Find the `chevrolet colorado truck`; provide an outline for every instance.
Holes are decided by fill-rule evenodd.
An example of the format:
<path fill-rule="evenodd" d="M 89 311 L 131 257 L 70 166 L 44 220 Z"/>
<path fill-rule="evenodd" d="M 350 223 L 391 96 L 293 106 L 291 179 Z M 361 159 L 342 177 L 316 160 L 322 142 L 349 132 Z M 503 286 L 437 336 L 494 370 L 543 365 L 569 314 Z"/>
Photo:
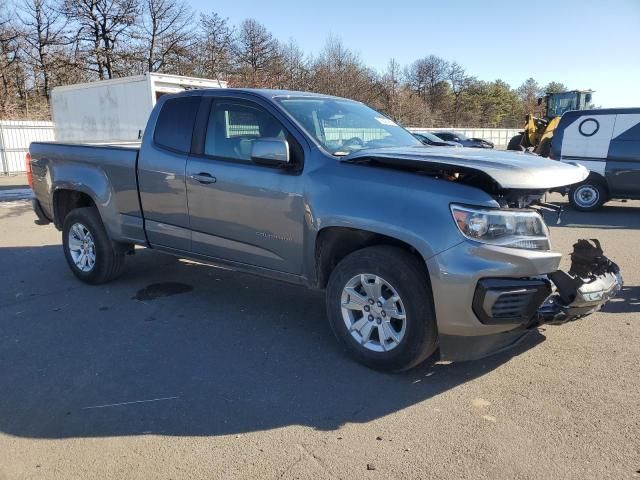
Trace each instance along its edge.
<path fill-rule="evenodd" d="M 522 153 L 426 146 L 389 118 L 358 102 L 325 95 L 287 91 L 237 89 L 192 90 L 159 98 L 139 145 L 91 145 L 36 142 L 31 144 L 28 162 L 38 223 L 52 223 L 61 230 L 64 254 L 72 272 L 82 281 L 99 285 L 120 275 L 125 257 L 136 245 L 326 291 L 327 316 L 336 338 L 355 359 L 372 368 L 397 372 L 417 365 L 439 349 L 441 358 L 452 360 L 475 359 L 512 346 L 539 324 L 571 321 L 597 310 L 622 287 L 618 266 L 604 256 L 599 246 L 583 240 L 576 245 L 569 274 L 558 270 L 561 254 L 551 250 L 549 233 L 539 210 L 553 207 L 542 201 L 547 190 L 584 181 L 587 169 Z"/>

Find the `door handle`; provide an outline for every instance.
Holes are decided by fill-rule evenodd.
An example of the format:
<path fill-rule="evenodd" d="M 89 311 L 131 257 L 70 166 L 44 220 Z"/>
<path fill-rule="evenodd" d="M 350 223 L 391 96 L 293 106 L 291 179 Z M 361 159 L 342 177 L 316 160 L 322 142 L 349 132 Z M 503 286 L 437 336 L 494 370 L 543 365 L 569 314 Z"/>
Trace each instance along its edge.
<path fill-rule="evenodd" d="M 201 172 L 199 173 L 190 175 L 190 178 L 202 184 L 209 184 L 216 183 L 216 178 L 210 174 L 205 172 Z"/>

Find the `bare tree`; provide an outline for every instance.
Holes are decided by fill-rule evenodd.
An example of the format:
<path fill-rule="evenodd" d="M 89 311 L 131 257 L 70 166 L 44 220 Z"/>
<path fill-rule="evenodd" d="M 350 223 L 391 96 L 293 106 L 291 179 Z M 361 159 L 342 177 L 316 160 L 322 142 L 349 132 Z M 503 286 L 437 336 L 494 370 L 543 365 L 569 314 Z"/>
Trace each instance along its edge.
<path fill-rule="evenodd" d="M 139 14 L 140 8 L 137 0 L 64 0 L 63 11 L 68 18 L 77 28 L 78 49 L 86 55 L 84 67 L 97 75 L 99 79 L 114 78 L 118 67 L 119 56 L 126 55 L 126 50 L 120 44 L 124 37 L 131 37 L 133 27 Z"/>
<path fill-rule="evenodd" d="M 20 32 L 10 19 L 7 3 L 4 0 L 0 0 L 0 115 L 6 117 L 11 117 L 15 112 L 17 108 L 17 100 L 21 74 L 21 63 L 19 57 L 19 48 Z"/>
<path fill-rule="evenodd" d="M 409 69 L 407 74 L 411 88 L 419 95 L 427 101 L 432 112 L 435 112 L 442 109 L 447 91 L 447 82 L 448 62 L 441 58 L 431 54 L 430 56 L 420 59 L 413 63 Z"/>
<path fill-rule="evenodd" d="M 47 100 L 49 99 L 52 78 L 56 71 L 64 66 L 60 64 L 62 47 L 69 43 L 66 33 L 67 20 L 56 8 L 51 0 L 24 0 L 18 17 L 24 29 L 25 49 L 26 60 L 31 64 L 36 81 L 39 76 L 42 83 L 42 93 Z"/>
<path fill-rule="evenodd" d="M 448 66 L 447 75 L 453 96 L 453 100 L 451 122 L 453 126 L 457 126 L 458 123 L 461 106 L 462 95 L 467 91 L 473 79 L 468 76 L 464 68 L 455 61 Z"/>
<path fill-rule="evenodd" d="M 253 87 L 266 87 L 271 86 L 271 80 L 268 74 L 274 65 L 279 52 L 278 43 L 264 25 L 252 19 L 247 19 L 241 23 L 236 41 L 236 46 L 235 51 L 239 80 L 244 86 Z"/>
<path fill-rule="evenodd" d="M 165 70 L 170 62 L 179 63 L 181 57 L 185 56 L 188 49 L 195 43 L 193 39 L 193 15 L 189 6 L 183 2 L 176 2 L 172 0 L 144 0 L 140 37 L 142 41 L 145 54 L 146 71 L 152 72 Z"/>
<path fill-rule="evenodd" d="M 276 74 L 279 78 L 278 87 L 295 90 L 304 90 L 310 88 L 310 78 L 311 74 L 310 63 L 304 52 L 294 40 L 290 39 L 286 44 L 282 44 L 279 51 Z"/>
<path fill-rule="evenodd" d="M 405 68 L 392 59 L 381 74 L 363 64 L 360 56 L 337 38 L 330 37 L 316 58 L 307 55 L 293 39 L 281 44 L 265 26 L 252 19 L 245 20 L 236 28 L 216 13 L 202 14 L 196 24 L 187 0 L 116 0 L 0 0 L 0 116 L 46 118 L 49 92 L 53 86 L 153 71 L 158 71 L 224 80 L 235 86 L 278 88 L 316 91 L 360 100 L 384 112 L 397 121 L 412 126 L 447 126 L 467 124 L 481 126 L 520 126 L 524 111 L 530 111 L 541 89 L 534 79 L 528 79 L 517 91 L 502 81 L 480 81 L 469 75 L 460 64 L 432 55 L 417 60 Z M 553 91 L 565 90 L 564 85 L 552 81 L 546 88 Z M 19 2 L 18 16 L 12 11 L 10 2 Z"/>
<path fill-rule="evenodd" d="M 219 81 L 228 79 L 232 72 L 234 59 L 234 30 L 229 26 L 228 19 L 221 17 L 213 11 L 211 14 L 201 14 L 199 28 L 200 32 L 198 40 L 198 45 L 199 57 L 197 63 L 199 67 L 195 71 L 202 76 L 208 78 L 212 78 Z"/>
<path fill-rule="evenodd" d="M 401 85 L 401 67 L 393 57 L 389 62 L 385 73 L 382 78 L 382 84 L 385 96 L 385 104 L 384 109 L 386 113 L 396 121 L 401 121 L 401 114 L 399 100 Z"/>
<path fill-rule="evenodd" d="M 371 103 L 378 98 L 380 91 L 380 84 L 375 73 L 363 65 L 358 55 L 349 49 L 338 39 L 334 37 L 329 37 L 323 49 L 313 64 L 313 89 L 319 92 L 356 99 L 364 102 Z"/>

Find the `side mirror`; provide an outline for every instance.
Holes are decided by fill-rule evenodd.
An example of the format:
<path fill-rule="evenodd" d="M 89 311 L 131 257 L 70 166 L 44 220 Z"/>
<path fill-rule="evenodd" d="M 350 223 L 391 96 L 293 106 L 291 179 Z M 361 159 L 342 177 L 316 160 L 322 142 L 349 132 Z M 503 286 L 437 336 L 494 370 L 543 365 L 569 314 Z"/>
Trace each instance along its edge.
<path fill-rule="evenodd" d="M 537 100 L 537 104 L 538 106 L 542 105 L 543 99 L 542 97 L 538 97 Z"/>
<path fill-rule="evenodd" d="M 586 104 L 590 104 L 592 100 L 592 95 L 591 93 L 587 93 L 585 96 L 585 102 Z"/>
<path fill-rule="evenodd" d="M 261 138 L 253 141 L 251 151 L 251 159 L 254 163 L 262 165 L 275 167 L 288 165 L 290 162 L 290 152 L 288 143 L 286 140 L 279 138 Z"/>

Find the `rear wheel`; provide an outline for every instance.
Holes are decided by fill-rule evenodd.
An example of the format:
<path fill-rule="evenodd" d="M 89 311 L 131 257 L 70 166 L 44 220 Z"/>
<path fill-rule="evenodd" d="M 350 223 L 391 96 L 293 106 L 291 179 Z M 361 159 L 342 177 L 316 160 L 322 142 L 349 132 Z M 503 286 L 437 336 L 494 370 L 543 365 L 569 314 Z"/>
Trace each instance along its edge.
<path fill-rule="evenodd" d="M 65 218 L 62 231 L 64 252 L 68 264 L 75 276 L 86 283 L 93 284 L 105 283 L 117 277 L 122 272 L 124 264 L 124 249 L 121 249 L 110 240 L 102 222 L 96 207 L 85 207 L 73 210 Z"/>
<path fill-rule="evenodd" d="M 508 143 L 507 150 L 523 151 L 524 147 L 521 145 L 523 134 L 518 134 L 511 138 L 509 142 Z"/>
<path fill-rule="evenodd" d="M 581 211 L 592 211 L 602 206 L 608 199 L 608 193 L 602 183 L 594 180 L 587 180 L 585 182 L 572 186 L 569 193 L 569 197 L 570 205 L 575 209 Z"/>
<path fill-rule="evenodd" d="M 386 246 L 364 248 L 345 257 L 332 272 L 327 289 L 327 312 L 333 332 L 349 354 L 359 362 L 371 368 L 388 371 L 402 371 L 419 364 L 434 352 L 437 346 L 437 331 L 431 290 L 426 269 L 419 264 L 422 260 L 399 248 Z"/>

